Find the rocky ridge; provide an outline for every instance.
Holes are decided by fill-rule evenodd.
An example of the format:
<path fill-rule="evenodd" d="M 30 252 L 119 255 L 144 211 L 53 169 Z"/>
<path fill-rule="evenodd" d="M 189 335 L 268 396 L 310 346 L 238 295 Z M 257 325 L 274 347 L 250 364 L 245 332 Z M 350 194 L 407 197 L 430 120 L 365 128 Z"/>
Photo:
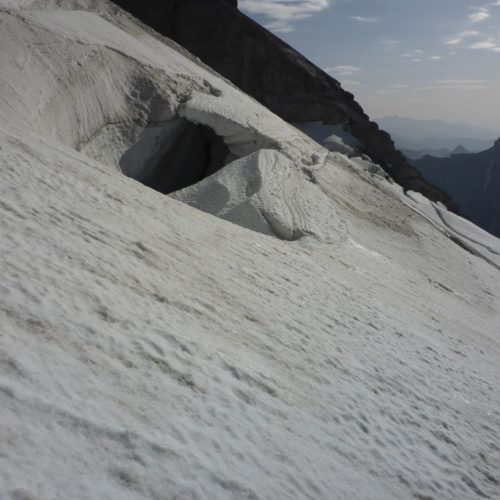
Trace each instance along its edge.
<path fill-rule="evenodd" d="M 378 125 L 370 120 L 352 94 L 343 89 L 338 81 L 310 62 L 305 57 L 271 33 L 234 8 L 238 2 L 230 0 L 153 0 L 147 3 L 137 0 L 112 0 L 160 33 L 174 40 L 245 92 L 259 101 L 280 117 L 289 122 L 322 122 L 329 125 L 341 124 L 364 146 L 364 151 L 405 189 L 420 192 L 433 201 L 442 201 L 449 209 L 456 210 L 456 204 L 449 196 L 426 181 L 417 170 L 410 166 L 405 158 L 395 147 L 390 135 L 379 129 Z"/>
<path fill-rule="evenodd" d="M 439 158 L 427 155 L 418 160 L 414 160 L 412 164 L 423 174 L 426 179 L 450 194 L 457 203 L 463 216 L 495 236 L 500 237 L 500 203 L 498 195 L 500 191 L 500 139 L 498 138 L 493 147 L 480 153 L 466 153 L 454 152 L 450 158 Z"/>

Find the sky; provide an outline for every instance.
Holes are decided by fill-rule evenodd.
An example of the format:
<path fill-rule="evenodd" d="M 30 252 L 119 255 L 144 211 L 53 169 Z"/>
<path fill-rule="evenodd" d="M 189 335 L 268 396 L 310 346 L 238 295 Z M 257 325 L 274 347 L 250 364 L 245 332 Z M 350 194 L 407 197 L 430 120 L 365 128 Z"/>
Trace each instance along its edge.
<path fill-rule="evenodd" d="M 420 119 L 441 119 L 455 123 L 464 123 L 500 132 L 500 0 L 239 0 L 240 10 L 262 24 L 342 83 L 343 88 L 353 93 L 358 101 L 372 118 L 394 115 Z"/>

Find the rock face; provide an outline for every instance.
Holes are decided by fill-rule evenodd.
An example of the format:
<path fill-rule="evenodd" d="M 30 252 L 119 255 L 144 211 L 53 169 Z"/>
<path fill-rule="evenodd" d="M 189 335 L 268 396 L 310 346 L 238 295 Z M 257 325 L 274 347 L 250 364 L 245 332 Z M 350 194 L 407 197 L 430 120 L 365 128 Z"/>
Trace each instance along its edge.
<path fill-rule="evenodd" d="M 176 41 L 222 75 L 288 122 L 323 122 L 328 125 L 345 124 L 345 128 L 360 141 L 368 155 L 383 167 L 385 171 L 406 189 L 420 192 L 435 201 L 441 201 L 452 209 L 457 207 L 447 195 L 424 180 L 418 172 L 408 164 L 403 155 L 396 150 L 390 136 L 369 119 L 352 95 L 341 88 L 340 83 L 311 63 L 303 56 L 278 38 L 234 8 L 236 2 L 229 0 L 153 0 L 147 3 L 139 0 L 113 0 L 119 5 L 162 34 Z"/>
<path fill-rule="evenodd" d="M 495 236 L 500 237 L 500 139 L 498 139 L 492 148 L 480 153 L 470 154 L 461 154 L 455 153 L 449 158 L 438 158 L 430 156 L 426 156 L 421 159 L 413 161 L 413 165 L 421 172 L 427 180 L 449 193 L 458 204 L 460 210 L 465 217 Z"/>

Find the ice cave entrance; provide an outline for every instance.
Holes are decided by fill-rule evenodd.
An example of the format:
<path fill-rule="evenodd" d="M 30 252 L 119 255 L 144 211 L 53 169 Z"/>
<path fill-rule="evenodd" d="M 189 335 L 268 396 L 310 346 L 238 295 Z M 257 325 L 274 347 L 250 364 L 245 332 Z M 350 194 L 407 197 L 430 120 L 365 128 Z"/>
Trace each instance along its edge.
<path fill-rule="evenodd" d="M 183 118 L 177 118 L 157 126 L 149 126 L 140 132 L 136 142 L 123 155 L 120 160 L 120 166 L 124 174 L 163 194 L 168 194 L 196 183 L 214 173 L 234 159 L 222 138 L 216 135 L 209 127 L 191 122 Z"/>

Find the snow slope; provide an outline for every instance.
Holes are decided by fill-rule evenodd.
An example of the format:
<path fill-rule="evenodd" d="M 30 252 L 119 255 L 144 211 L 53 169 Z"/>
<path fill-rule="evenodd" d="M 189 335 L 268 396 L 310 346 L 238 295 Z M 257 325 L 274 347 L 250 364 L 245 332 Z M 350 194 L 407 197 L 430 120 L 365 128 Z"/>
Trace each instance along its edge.
<path fill-rule="evenodd" d="M 499 498 L 500 428 L 500 326 L 499 241 L 458 218 L 416 196 L 410 197 L 362 164 L 322 148 L 169 44 L 165 45 L 105 2 L 1 2 L 0 147 L 0 499 L 162 499 L 180 498 L 277 499 Z M 148 188 L 120 173 L 120 158 L 137 142 L 140 130 L 183 117 L 213 127 L 239 159 L 177 196 L 202 210 Z M 285 230 L 260 231 L 245 226 L 268 220 L 271 213 Z M 252 215 L 234 220 L 223 209 L 233 202 Z M 224 207 L 216 210 L 208 189 L 223 189 Z M 80 62 L 84 69 L 75 75 L 69 67 Z"/>
<path fill-rule="evenodd" d="M 288 159 L 277 151 L 262 149 L 261 150 L 231 163 L 215 174 L 194 185 L 172 194 L 173 197 L 207 212 L 256 231 L 290 241 L 305 237 L 311 237 L 323 240 L 337 234 L 338 222 L 332 217 L 335 213 L 335 208 L 319 187 L 306 174 Z"/>
<path fill-rule="evenodd" d="M 251 153 L 263 147 L 285 148 L 287 152 L 302 160 L 311 155 L 311 141 L 303 135 L 284 125 L 283 121 L 226 82 L 186 57 L 172 46 L 164 44 L 138 27 L 128 16 L 106 2 L 98 2 L 96 11 L 88 10 L 95 2 L 75 1 L 62 2 L 32 2 L 33 8 L 6 9 L 2 13 L 2 51 L 0 55 L 0 66 L 10 69 L 0 74 L 0 118 L 23 129 L 36 132 L 57 142 L 71 147 L 100 162 L 119 169 L 120 162 L 133 147 L 144 143 L 150 154 L 135 159 L 134 175 L 139 175 L 147 166 L 148 159 L 156 152 L 149 143 L 165 136 L 179 118 L 207 125 L 225 140 L 230 150 L 237 156 Z M 247 109 L 243 117 L 237 110 Z"/>

